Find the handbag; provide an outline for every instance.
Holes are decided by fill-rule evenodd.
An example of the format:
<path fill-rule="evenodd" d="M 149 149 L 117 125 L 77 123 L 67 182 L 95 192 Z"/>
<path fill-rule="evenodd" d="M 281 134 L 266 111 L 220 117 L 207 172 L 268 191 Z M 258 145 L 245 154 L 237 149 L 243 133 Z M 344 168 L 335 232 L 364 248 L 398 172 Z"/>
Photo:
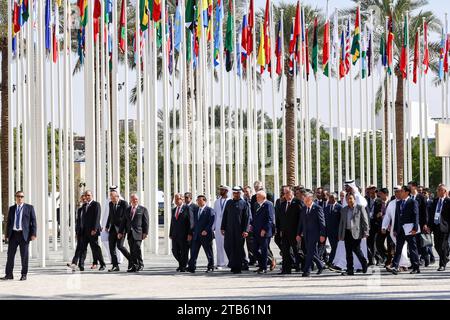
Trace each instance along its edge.
<path fill-rule="evenodd" d="M 421 248 L 430 247 L 432 246 L 432 239 L 431 234 L 420 233 L 420 246 Z"/>

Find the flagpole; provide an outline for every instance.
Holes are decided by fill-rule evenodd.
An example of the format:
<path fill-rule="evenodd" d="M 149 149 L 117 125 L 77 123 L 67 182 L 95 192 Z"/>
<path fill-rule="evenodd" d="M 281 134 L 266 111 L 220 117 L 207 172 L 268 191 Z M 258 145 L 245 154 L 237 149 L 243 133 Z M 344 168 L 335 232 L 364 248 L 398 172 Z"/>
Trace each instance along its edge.
<path fill-rule="evenodd" d="M 441 88 L 441 118 L 440 122 L 445 124 L 445 79 L 444 72 L 442 69 L 442 78 L 440 82 Z M 442 156 L 441 160 L 442 164 L 442 177 L 441 179 L 442 183 L 446 184 L 447 172 L 447 167 L 446 158 Z M 443 53 L 442 54 L 442 65 L 445 53 L 445 45 L 444 43 L 444 48 L 442 48 Z M 442 32 L 441 37 L 442 37 L 441 41 L 443 41 L 444 37 L 444 29 L 442 29 Z M 441 70 L 439 70 L 440 74 Z M 439 68 L 441 67 L 440 65 Z"/>
<path fill-rule="evenodd" d="M 124 22 L 125 26 L 124 41 L 124 76 L 125 80 L 124 93 L 124 157 L 124 177 L 125 189 L 124 191 L 125 199 L 130 199 L 130 161 L 129 152 L 130 148 L 129 143 L 129 107 L 128 103 L 129 99 L 128 90 L 129 75 L 128 68 L 128 9 L 127 0 L 121 0 L 125 2 L 125 9 Z M 136 110 L 138 110 L 140 90 L 139 81 L 137 77 L 139 72 L 136 66 Z M 139 19 L 138 11 L 139 4 L 138 0 L 136 0 L 136 9 L 135 13 L 136 29 L 136 33 L 138 29 Z M 137 126 L 138 124 L 139 118 L 137 118 Z M 136 42 L 136 49 L 138 46 Z M 139 178 L 139 174 L 137 177 Z"/>
<path fill-rule="evenodd" d="M 335 65 L 336 77 L 337 97 L 336 101 L 337 111 L 337 125 L 338 131 L 337 129 L 338 137 L 337 145 L 338 161 L 338 178 L 337 185 L 338 187 L 337 192 L 343 190 L 342 159 L 342 145 L 341 124 L 341 120 L 340 116 L 341 116 L 340 86 L 339 59 L 338 60 L 339 54 L 339 43 L 338 38 L 339 40 L 338 19 L 338 10 L 339 9 L 335 8 L 335 24 L 334 28 L 336 28 L 335 51 Z M 330 186 L 330 191 L 332 191 L 331 188 Z"/>
<path fill-rule="evenodd" d="M 190 150 L 189 144 L 188 123 L 188 115 L 187 111 L 188 107 L 187 85 L 187 81 L 188 73 L 187 75 L 186 54 L 186 39 L 185 16 L 183 13 L 180 13 L 181 19 L 181 54 L 180 91 L 182 99 L 182 106 L 180 109 L 182 116 L 181 127 L 182 125 L 182 153 L 183 161 L 182 159 L 183 183 L 182 188 L 185 193 L 190 187 L 189 166 L 190 162 L 189 150 Z M 184 0 L 180 0 L 181 4 L 181 11 L 184 7 Z"/>
<path fill-rule="evenodd" d="M 332 122 L 333 117 L 332 96 L 331 79 L 332 73 L 331 71 L 332 67 L 330 62 L 331 56 L 331 40 L 330 23 L 328 7 L 328 0 L 327 1 L 327 9 L 328 31 L 328 46 L 327 51 L 328 49 L 328 65 L 327 65 L 329 73 L 328 77 L 329 99 L 329 123 L 330 127 L 329 142 L 329 151 L 330 173 L 329 189 L 332 193 L 335 189 L 334 163 L 334 138 Z"/>
<path fill-rule="evenodd" d="M 52 220 L 52 235 L 53 247 L 54 251 L 57 251 L 57 232 L 56 209 L 56 169 L 55 130 L 55 121 L 56 123 L 55 114 L 55 100 L 54 102 L 55 95 L 54 80 L 55 68 L 54 63 L 55 62 L 51 61 L 50 80 L 51 92 L 50 97 L 51 101 L 50 105 L 51 111 L 50 139 L 51 167 L 51 203 L 52 203 L 50 212 Z M 54 4 L 55 8 L 54 21 L 53 27 L 56 34 L 56 18 L 57 20 L 56 12 L 58 8 L 56 1 Z M 54 43 L 52 40 L 52 56 L 56 50 L 53 47 Z"/>
<path fill-rule="evenodd" d="M 201 50 L 202 64 L 201 74 L 202 76 L 202 93 L 203 115 L 203 123 L 202 140 L 204 144 L 204 152 L 205 156 L 203 157 L 204 165 L 205 176 L 204 183 L 204 187 L 205 193 L 209 203 L 211 204 L 211 187 L 210 183 L 211 179 L 210 144 L 210 139 L 209 135 L 210 131 L 209 120 L 210 119 L 209 114 L 209 105 L 207 99 L 208 88 L 207 77 L 207 29 L 202 31 L 202 52 Z M 202 18 L 202 25 L 203 23 L 203 14 L 201 14 Z"/>
<path fill-rule="evenodd" d="M 360 184 L 361 190 L 365 190 L 365 168 L 364 164 L 365 160 L 364 153 L 364 120 L 365 112 L 364 114 L 363 92 L 362 81 L 363 83 L 362 77 L 359 77 L 360 103 L 361 108 L 360 113 Z M 358 15 L 360 32 L 359 45 L 360 50 L 362 50 L 362 28 L 361 17 L 359 9 L 360 7 L 360 3 L 357 4 L 358 10 Z M 361 55 L 360 60 L 360 72 L 363 73 L 363 58 Z"/>
<path fill-rule="evenodd" d="M 418 54 L 417 68 L 418 78 L 419 100 L 419 182 L 422 187 L 424 184 L 424 176 L 423 172 L 424 168 L 424 161 L 423 156 L 424 152 L 423 141 L 424 136 L 423 131 L 423 112 L 422 107 L 423 107 L 422 84 L 422 60 L 420 47 L 420 43 L 423 43 L 423 39 L 421 38 L 421 34 L 420 27 L 417 28 Z"/>
<path fill-rule="evenodd" d="M 444 68 L 445 90 L 445 123 L 448 123 L 449 118 L 448 103 L 449 92 L 448 83 L 448 72 L 446 76 L 445 73 L 445 65 Z M 445 55 L 448 55 L 447 40 L 448 35 L 449 37 L 448 30 L 448 15 L 449 14 L 445 13 L 445 44 L 444 57 L 444 61 L 449 58 L 446 56 Z M 445 157 L 446 165 L 446 172 L 447 174 L 445 182 L 448 186 L 448 184 L 450 180 L 450 159 L 449 157 Z"/>
<path fill-rule="evenodd" d="M 350 143 L 351 161 L 351 179 L 355 179 L 355 166 L 356 162 L 355 157 L 355 142 L 354 131 L 353 104 L 353 69 L 350 62 L 350 83 L 349 81 L 350 88 L 349 86 L 350 92 L 350 127 L 351 139 Z M 349 20 L 350 22 L 350 17 Z"/>
<path fill-rule="evenodd" d="M 238 111 L 240 107 L 238 106 L 237 87 L 238 78 L 237 75 L 237 67 L 238 63 L 237 59 L 240 59 L 237 55 L 236 32 L 236 28 L 235 3 L 233 3 L 233 22 L 232 20 L 233 26 L 233 35 L 232 39 L 233 43 L 236 47 L 233 52 L 234 58 L 233 71 L 232 76 L 233 74 L 234 88 L 234 131 L 233 129 L 234 135 L 234 145 L 235 149 L 234 156 L 235 164 L 234 162 L 235 176 L 235 180 L 236 184 L 241 184 L 240 177 L 240 165 L 241 167 L 240 160 L 240 140 L 238 126 Z M 231 96 L 231 90 L 230 93 Z"/>
<path fill-rule="evenodd" d="M 8 120 L 8 138 L 4 137 L 2 139 L 2 143 L 7 143 L 9 152 L 8 153 L 8 168 L 2 168 L 3 171 L 2 174 L 8 174 L 8 186 L 2 186 L 4 187 L 8 187 L 8 201 L 12 201 L 14 197 L 14 147 L 13 120 L 12 122 L 13 105 L 12 96 L 13 98 L 12 87 L 12 66 L 13 62 L 12 53 L 12 36 L 13 32 L 12 23 L 12 4 L 10 0 L 7 0 L 8 4 L 8 19 L 7 23 L 8 27 L 8 32 L 7 36 L 8 42 L 8 88 Z M 7 219 L 7 212 L 3 212 L 4 219 Z"/>
<path fill-rule="evenodd" d="M 371 177 L 370 148 L 370 140 L 371 122 L 369 116 L 372 115 L 370 102 L 369 101 L 370 98 L 369 93 L 369 73 L 367 70 L 367 74 L 365 79 L 366 105 L 367 116 L 366 117 L 366 185 L 371 185 Z M 366 67 L 368 71 L 370 62 L 368 56 L 369 42 L 369 30 L 366 22 L 365 27 L 365 34 L 366 38 L 364 42 L 365 47 L 364 49 L 366 53 Z"/>
<path fill-rule="evenodd" d="M 296 56 L 294 54 L 293 65 L 293 70 L 294 92 L 294 112 L 293 112 L 295 117 L 294 122 L 294 153 L 295 163 L 294 167 L 295 175 L 295 180 L 297 184 L 300 181 L 299 176 L 299 164 L 298 141 L 298 118 L 297 97 L 298 83 L 297 66 L 298 68 Z M 295 25 L 295 18 L 292 18 L 292 25 Z M 285 144 L 286 146 L 286 142 L 282 142 Z"/>
<path fill-rule="evenodd" d="M 174 36 L 174 16 L 172 13 L 170 16 L 170 22 L 171 28 L 170 32 L 171 40 L 171 53 L 172 67 L 171 84 L 172 82 L 172 138 L 173 144 L 172 148 L 173 160 L 173 174 L 174 178 L 173 182 L 174 188 L 174 193 L 178 193 L 180 189 L 179 185 L 178 168 L 179 161 L 178 160 L 178 143 L 177 112 L 177 102 L 175 86 L 176 81 L 175 72 L 176 66 L 175 59 Z"/>
<path fill-rule="evenodd" d="M 101 147 L 103 143 L 101 133 L 101 123 L 102 105 L 101 101 L 100 84 L 100 75 L 101 71 L 100 66 L 100 48 L 101 42 L 99 34 L 100 34 L 100 29 L 98 34 L 94 34 L 94 45 L 93 50 L 95 47 L 95 103 L 96 107 L 95 112 L 95 141 L 96 163 L 96 188 L 97 198 L 103 200 L 103 195 L 104 197 L 101 169 L 103 167 L 102 158 Z M 100 10 L 103 10 L 100 3 Z"/>
<path fill-rule="evenodd" d="M 392 152 L 393 151 L 391 147 L 392 142 L 391 137 L 391 115 L 392 117 L 391 110 L 391 100 L 392 98 L 390 92 L 392 77 L 386 69 L 386 102 L 387 100 L 386 111 L 387 119 L 386 124 L 387 146 L 387 167 L 388 165 L 387 172 L 387 184 L 391 192 L 393 191 L 393 185 L 392 173 L 393 169 Z M 388 41 L 389 34 L 389 30 L 388 26 L 389 22 L 389 17 L 386 16 L 386 41 Z M 388 67 L 389 69 L 389 61 L 387 61 Z M 386 50 L 388 49 L 386 45 Z M 388 55 L 387 50 L 386 53 Z"/>
<path fill-rule="evenodd" d="M 408 81 L 402 77 L 403 86 L 403 143 L 403 165 L 404 169 L 403 176 L 403 184 L 406 184 L 408 177 L 408 158 L 407 160 L 408 153 L 407 148 L 408 144 L 407 139 L 407 119 L 408 117 L 406 97 L 407 94 L 406 89 L 406 81 Z M 402 29 L 403 31 L 406 26 L 405 25 L 404 17 L 402 14 Z M 402 46 L 406 44 L 406 40 L 404 34 L 403 36 L 403 42 Z"/>
<path fill-rule="evenodd" d="M 281 55 L 282 59 L 281 66 L 282 71 L 280 88 L 281 94 L 281 98 L 282 120 L 282 126 L 281 130 L 282 132 L 282 164 L 281 162 L 282 170 L 282 184 L 286 186 L 287 180 L 287 174 L 286 151 L 286 143 L 285 145 L 286 137 L 286 121 L 285 116 L 286 112 L 285 108 L 284 93 L 285 88 L 284 85 L 284 76 L 283 78 L 284 70 L 284 13 L 284 9 L 280 9 L 281 31 Z"/>
<path fill-rule="evenodd" d="M 372 93 L 371 97 L 372 101 L 371 100 L 372 120 L 372 163 L 373 167 L 372 182 L 375 186 L 378 186 L 377 158 L 377 139 L 376 116 L 376 102 L 375 97 L 376 93 L 375 88 L 374 59 L 373 50 L 374 32 L 375 30 L 373 13 L 372 11 L 370 17 L 372 31 L 371 29 L 370 45 L 371 53 L 369 62 L 371 66 L 372 73 L 371 84 Z"/>
<path fill-rule="evenodd" d="M 273 111 L 272 120 L 272 151 L 273 171 L 274 187 L 273 191 L 274 199 L 278 199 L 279 195 L 280 186 L 279 185 L 279 166 L 278 133 L 278 124 L 276 112 L 277 111 L 276 94 L 276 82 L 274 68 L 275 64 L 274 63 L 275 59 L 274 50 L 271 50 L 271 62 L 272 66 L 271 69 L 272 91 L 272 113 Z M 273 23 L 273 4 L 271 0 L 270 7 L 270 17 L 271 39 L 271 44 L 275 44 L 275 31 Z M 281 78 L 283 75 L 283 69 L 281 72 Z M 284 41 L 283 37 L 281 41 Z"/>
<path fill-rule="evenodd" d="M 210 102 L 211 122 L 211 126 L 209 130 L 208 134 L 211 140 L 211 163 L 210 167 L 211 179 L 210 187 L 211 195 L 215 200 L 216 190 L 216 135 L 215 137 L 216 129 L 215 118 L 214 91 L 214 85 L 215 81 L 214 76 L 214 68 L 215 70 L 214 61 L 214 6 L 213 6 L 210 19 L 211 19 L 210 24 L 211 28 L 210 32 L 212 41 L 210 47 Z M 213 199 L 210 200 L 213 201 Z"/>
<path fill-rule="evenodd" d="M 408 139 L 408 181 L 412 181 L 413 177 L 412 172 L 412 150 L 411 121 L 411 112 L 412 110 L 410 92 L 410 73 L 411 75 L 409 64 L 409 51 L 410 47 L 409 38 L 409 11 L 406 11 L 406 24 L 408 32 L 406 39 L 406 43 L 407 47 L 406 54 L 407 60 L 406 58 L 407 65 L 406 63 L 407 73 L 407 91 L 408 103 L 407 108 L 408 106 L 407 113 L 408 118 L 407 127 L 408 131 L 407 135 Z"/>
<path fill-rule="evenodd" d="M 112 180 L 115 185 L 120 185 L 120 143 L 118 121 L 119 114 L 118 107 L 118 78 L 117 80 L 118 72 L 118 47 L 117 42 L 118 38 L 117 21 L 118 23 L 117 14 L 117 7 L 118 1 L 113 1 L 113 32 L 112 41 L 113 45 L 112 60 L 112 68 L 111 72 L 112 76 L 111 83 L 111 93 L 112 97 L 111 118 L 110 116 L 111 124 L 111 133 L 112 137 L 111 141 L 112 153 Z"/>
<path fill-rule="evenodd" d="M 223 40 L 221 36 L 220 47 L 219 59 L 220 67 L 220 97 L 221 101 L 220 108 L 220 149 L 221 169 L 220 167 L 221 184 L 227 185 L 227 166 L 228 152 L 232 152 L 229 149 L 226 154 L 225 149 L 226 135 L 226 131 L 225 124 L 226 126 L 225 117 L 225 80 L 224 63 L 225 63 L 223 55 L 224 49 Z M 222 36 L 223 32 L 223 26 L 221 22 L 219 25 L 219 32 Z M 222 9 L 223 11 L 223 4 Z"/>
<path fill-rule="evenodd" d="M 101 164 L 100 168 L 101 172 L 101 183 L 109 186 L 106 175 L 109 168 L 107 168 L 107 155 L 110 151 L 107 151 L 107 140 L 106 131 L 108 130 L 105 126 L 105 115 L 108 111 L 109 107 L 109 100 L 105 99 L 106 94 L 106 90 L 105 75 L 110 69 L 106 70 L 106 63 L 105 59 L 107 40 L 105 39 L 105 35 L 107 39 L 107 33 L 105 33 L 105 12 L 106 6 L 104 3 L 101 4 L 100 27 L 99 45 L 101 49 L 100 56 L 100 99 L 101 103 L 100 124 L 100 132 L 97 134 L 100 134 L 103 141 L 101 145 L 100 158 Z M 103 188 L 101 195 L 103 196 L 107 196 L 106 188 Z"/>
<path fill-rule="evenodd" d="M 300 47 L 295 49 L 299 51 L 299 71 L 297 76 L 299 80 L 297 84 L 296 90 L 299 89 L 298 95 L 300 103 L 299 104 L 299 108 L 297 108 L 297 98 L 295 104 L 295 111 L 296 115 L 299 114 L 300 122 L 300 172 L 296 171 L 299 175 L 300 179 L 296 179 L 300 184 L 304 186 L 306 182 L 305 171 L 306 173 L 306 164 L 305 143 L 305 139 L 304 104 L 304 92 L 303 67 L 303 63 L 302 41 L 299 41 L 296 39 L 297 42 Z M 296 143 L 296 147 L 298 148 L 298 143 Z M 296 23 L 295 19 L 293 23 Z M 297 135 L 298 133 L 297 129 L 296 131 Z M 298 156 L 298 149 L 297 151 L 296 151 Z M 293 36 L 296 37 L 296 35 Z M 295 158 L 298 159 L 298 157 Z M 298 162 L 298 160 L 295 161 Z"/>
<path fill-rule="evenodd" d="M 171 215 L 169 214 L 171 211 L 171 195 L 170 172 L 170 157 L 169 134 L 169 113 L 167 97 L 168 97 L 167 58 L 166 54 L 163 54 L 162 57 L 162 63 L 163 93 L 163 103 L 164 109 L 163 124 L 164 132 L 163 134 L 165 143 L 164 144 L 164 196 L 164 210 L 167 214 L 164 215 L 164 254 L 168 255 L 170 252 L 171 244 L 169 240 L 169 235 Z M 163 46 L 166 42 L 166 27 L 165 23 L 166 19 L 166 4 L 165 0 L 161 0 L 161 23 L 163 42 L 162 40 Z M 165 52 L 163 47 L 163 53 Z"/>
<path fill-rule="evenodd" d="M 344 115 L 345 137 L 345 176 L 346 181 L 349 181 L 350 179 L 351 174 L 350 169 L 350 153 L 349 147 L 348 112 L 348 98 L 347 100 L 348 92 L 347 87 L 348 79 L 347 75 L 348 74 L 344 75 Z M 345 47 L 344 64 L 346 63 L 347 59 L 348 48 L 347 42 L 348 40 L 346 35 L 345 43 Z M 348 21 L 348 27 L 349 25 L 349 19 Z M 346 70 L 346 74 L 348 71 L 350 70 Z M 348 32 L 350 32 L 349 29 Z M 345 24 L 344 27 L 345 29 Z M 351 72 L 351 68 L 350 71 Z M 351 77 L 351 73 L 350 74 Z"/>
<path fill-rule="evenodd" d="M 15 136 L 15 149 L 10 151 L 15 152 L 15 190 L 21 190 L 21 165 L 21 156 L 20 147 L 21 143 L 20 132 L 20 107 L 23 103 L 21 95 L 22 91 L 22 81 L 20 80 L 21 70 L 20 65 L 22 45 L 21 46 L 23 30 L 16 34 L 16 53 L 15 57 L 16 75 L 16 97 L 15 120 L 16 129 Z M 53 93 L 52 86 L 50 92 Z M 50 65 L 50 69 L 52 70 L 52 65 Z M 10 121 L 13 121 L 12 117 Z"/>
<path fill-rule="evenodd" d="M 429 187 L 429 163 L 428 152 L 429 154 L 428 145 L 428 110 L 427 87 L 427 73 L 424 73 L 423 81 L 424 87 L 424 132 L 425 139 L 424 148 L 424 162 L 425 164 L 424 169 L 424 173 L 425 187 Z M 425 18 L 423 18 L 422 22 L 424 31 L 425 33 Z M 423 35 L 428 39 L 428 33 Z M 428 44 L 428 40 L 426 44 L 427 46 Z M 425 45 L 425 40 L 424 43 Z"/>
<path fill-rule="evenodd" d="M 137 152 L 137 175 L 136 179 L 137 185 L 137 193 L 139 198 L 143 198 L 143 201 L 147 202 L 144 196 L 143 187 L 143 175 L 142 132 L 142 105 L 141 90 L 141 37 L 140 30 L 141 32 L 140 21 L 140 5 L 138 1 L 136 1 L 135 22 L 135 28 L 136 34 L 135 38 L 136 56 L 136 117 L 137 121 L 136 128 Z M 128 98 L 124 107 L 128 108 Z M 128 51 L 126 51 L 126 60 L 128 57 Z M 127 91 L 127 97 L 128 95 L 128 89 Z M 128 122 L 128 119 L 125 121 Z M 128 33 L 126 30 L 126 34 Z M 126 152 L 127 154 L 128 148 Z"/>
<path fill-rule="evenodd" d="M 256 69 L 257 61 L 256 57 L 258 50 L 256 43 L 256 24 L 257 26 L 254 10 L 252 14 L 254 23 L 252 35 L 253 37 L 253 54 L 252 58 L 253 73 L 252 82 L 253 86 L 252 90 L 253 102 L 253 125 L 254 133 L 253 137 L 254 155 L 254 161 L 256 165 L 255 168 L 255 179 L 260 180 L 261 178 L 261 171 L 259 163 L 259 155 L 261 151 L 258 144 L 259 139 L 258 134 L 258 113 L 257 90 L 257 82 Z"/>

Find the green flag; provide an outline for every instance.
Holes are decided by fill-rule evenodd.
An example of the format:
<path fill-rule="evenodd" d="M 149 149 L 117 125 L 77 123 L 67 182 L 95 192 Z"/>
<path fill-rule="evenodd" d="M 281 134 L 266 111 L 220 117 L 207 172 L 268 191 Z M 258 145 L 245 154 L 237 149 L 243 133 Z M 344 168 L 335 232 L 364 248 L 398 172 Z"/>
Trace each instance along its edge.
<path fill-rule="evenodd" d="M 312 58 L 312 68 L 315 75 L 317 74 L 318 68 L 318 23 L 317 17 L 316 17 L 314 22 L 313 39 Z"/>

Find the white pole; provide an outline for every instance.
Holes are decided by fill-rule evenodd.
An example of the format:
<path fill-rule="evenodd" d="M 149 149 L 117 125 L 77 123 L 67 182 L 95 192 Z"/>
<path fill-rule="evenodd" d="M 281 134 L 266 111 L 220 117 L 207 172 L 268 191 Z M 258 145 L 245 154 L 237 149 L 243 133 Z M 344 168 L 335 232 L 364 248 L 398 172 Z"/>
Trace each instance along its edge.
<path fill-rule="evenodd" d="M 120 185 L 120 145 L 118 121 L 119 114 L 118 107 L 118 78 L 117 80 L 118 72 L 118 48 L 117 44 L 118 36 L 118 29 L 117 31 L 118 19 L 117 11 L 118 5 L 118 1 L 113 1 L 113 19 L 112 27 L 113 25 L 112 40 L 113 45 L 112 58 L 112 64 L 111 73 L 112 77 L 111 82 L 112 93 L 111 101 L 112 99 L 111 118 L 110 116 L 111 124 L 111 133 L 112 137 L 111 141 L 112 153 L 112 180 L 113 184 Z"/>
<path fill-rule="evenodd" d="M 13 122 L 13 103 L 12 99 L 13 95 L 12 88 L 12 67 L 13 63 L 12 54 L 12 5 L 11 0 L 7 0 L 8 2 L 8 65 L 8 129 L 8 171 L 8 202 L 12 202 L 14 198 L 14 187 L 15 189 L 14 180 L 14 145 Z M 7 212 L 4 212 L 4 219 L 7 219 Z"/>
<path fill-rule="evenodd" d="M 140 198 L 145 202 L 143 190 L 143 181 L 142 152 L 142 126 L 141 85 L 141 50 L 140 19 L 138 18 L 134 21 L 136 21 L 135 27 L 136 33 L 135 43 L 136 49 L 136 88 L 137 86 L 136 95 L 136 117 L 137 121 L 136 128 L 137 150 L 137 193 Z M 139 17 L 140 17 L 140 8 L 139 2 L 136 2 L 136 9 L 135 13 L 136 17 Z M 125 107 L 128 108 L 128 101 L 126 101 Z M 128 89 L 127 82 L 126 84 L 126 89 Z"/>
<path fill-rule="evenodd" d="M 129 80 L 128 71 L 128 9 L 127 0 L 121 0 L 125 2 L 125 22 L 124 45 L 124 72 L 125 84 L 123 87 L 124 91 L 124 145 L 124 177 L 125 189 L 124 191 L 125 199 L 130 199 L 130 161 L 129 130 L 129 97 L 128 82 Z M 140 89 L 139 68 L 136 66 L 136 122 L 138 126 L 139 119 L 137 115 L 139 113 L 140 93 Z M 138 33 L 139 27 L 139 2 L 136 1 L 135 21 L 136 29 L 136 33 Z M 140 46 L 136 40 L 136 48 Z M 137 179 L 139 179 L 139 174 L 137 174 Z M 138 187 L 137 192 L 141 191 Z M 139 156 L 137 160 L 139 163 Z"/>
<path fill-rule="evenodd" d="M 374 59 L 374 35 L 375 29 L 374 25 L 373 12 L 371 12 L 370 20 L 372 28 L 371 35 L 371 48 L 372 52 L 370 61 L 367 63 L 370 63 L 372 72 L 371 84 L 372 88 L 371 96 L 372 102 L 371 100 L 372 120 L 372 167 L 373 165 L 372 183 L 376 186 L 378 186 L 377 162 L 377 140 L 376 117 L 376 104 L 375 97 L 376 93 L 375 88 L 375 81 L 374 66 L 375 68 Z M 384 167 L 384 162 L 383 165 Z"/>
<path fill-rule="evenodd" d="M 347 92 L 348 94 L 347 88 L 348 78 L 346 74 L 344 77 L 344 116 L 345 138 L 345 147 L 344 145 L 345 151 L 345 178 L 347 182 L 350 178 L 351 174 L 350 169 L 349 139 L 348 126 L 348 105 Z M 346 54 L 344 55 L 344 59 L 347 59 L 346 55 L 347 53 L 347 40 L 346 38 L 345 45 Z M 351 80 L 351 72 L 350 74 L 350 82 Z M 350 95 L 350 99 L 352 99 L 351 97 Z"/>
<path fill-rule="evenodd" d="M 359 86 L 360 106 L 361 106 L 360 113 L 360 187 L 364 192 L 365 186 L 365 166 L 364 161 L 365 163 L 364 150 L 364 127 L 365 107 L 363 101 L 363 97 L 362 76 L 359 79 Z M 359 44 L 360 50 L 363 50 L 362 45 L 363 45 L 361 40 L 363 35 L 361 31 L 360 35 Z M 363 60 L 360 56 L 360 71 L 362 74 L 363 68 Z M 360 27 L 362 32 L 361 26 L 362 26 L 360 13 L 359 15 Z M 358 2 L 358 9 L 360 5 Z"/>
<path fill-rule="evenodd" d="M 54 76 L 55 70 L 53 61 L 51 62 L 50 81 L 51 90 L 50 97 L 51 101 L 50 105 L 51 109 L 51 123 L 50 127 L 51 133 L 51 143 L 50 147 L 51 151 L 51 197 L 52 203 L 51 207 L 52 225 L 52 235 L 53 247 L 54 251 L 57 251 L 57 232 L 56 209 L 56 169 L 55 130 L 55 124 L 56 120 L 55 115 L 55 93 L 54 82 L 55 78 Z M 55 1 L 54 29 L 58 25 L 56 13 L 58 9 L 57 3 Z M 53 31 L 57 33 L 57 30 Z M 59 60 L 57 62 L 59 65 Z M 52 45 L 53 47 L 53 40 Z"/>
<path fill-rule="evenodd" d="M 176 67 L 175 66 L 175 60 L 174 37 L 174 17 L 172 13 L 170 16 L 170 21 L 172 28 L 171 27 L 172 50 L 171 54 L 172 66 L 172 73 L 171 77 L 172 89 L 172 139 L 173 147 L 172 145 L 173 165 L 173 177 L 174 193 L 178 193 L 180 189 L 179 185 L 178 172 L 178 140 L 177 117 L 177 103 L 175 86 L 176 82 L 175 71 Z"/>
<path fill-rule="evenodd" d="M 212 36 L 212 41 L 210 47 L 210 61 L 211 59 L 210 68 L 210 101 L 211 123 L 211 127 L 208 133 L 210 137 L 211 141 L 211 164 L 210 169 L 211 179 L 210 188 L 211 194 L 215 200 L 216 190 L 216 124 L 215 110 L 214 87 L 215 82 L 214 77 L 214 36 Z M 211 35 L 214 35 L 214 10 L 212 10 L 211 18 Z M 243 133 L 241 136 L 243 140 Z"/>
<path fill-rule="evenodd" d="M 403 170 L 404 168 L 403 177 L 403 184 L 407 184 L 408 174 L 408 158 L 407 160 L 408 153 L 407 149 L 408 144 L 407 140 L 407 123 L 408 115 L 407 117 L 408 112 L 407 107 L 407 99 L 406 84 L 407 80 L 402 77 L 403 87 L 403 142 L 403 146 L 404 144 L 403 153 Z M 404 27 L 405 28 L 404 16 L 402 16 L 402 31 Z M 406 42 L 406 39 L 402 40 Z"/>
<path fill-rule="evenodd" d="M 277 109 L 276 96 L 276 74 L 274 71 L 275 63 L 275 59 L 274 50 L 271 50 L 271 60 L 272 66 L 271 70 L 272 88 L 272 109 L 273 113 L 272 117 L 272 123 L 273 127 L 272 132 L 272 150 L 273 172 L 273 176 L 274 182 L 273 191 L 274 199 L 278 199 L 280 187 L 279 186 L 279 157 L 278 138 L 277 117 L 276 113 Z M 275 45 L 276 38 L 275 33 L 275 29 L 273 23 L 273 4 L 271 1 L 270 10 L 270 17 L 271 39 L 272 37 L 271 43 Z M 281 78 L 283 75 L 283 71 L 282 69 Z M 285 41 L 282 38 L 281 41 Z M 283 56 L 280 57 L 283 59 Z"/>
<path fill-rule="evenodd" d="M 334 138 L 332 122 L 333 116 L 332 96 L 331 89 L 332 91 L 331 84 L 332 69 L 331 58 L 332 60 L 331 53 L 331 28 L 330 21 L 328 13 L 328 0 L 327 1 L 327 9 L 328 31 L 328 55 L 329 59 L 328 64 L 329 75 L 328 73 L 329 103 L 329 123 L 330 127 L 329 140 L 329 152 L 330 172 L 329 189 L 332 193 L 335 189 L 334 163 Z M 336 12 L 337 15 L 337 9 Z"/>
<path fill-rule="evenodd" d="M 409 64 L 409 56 L 410 58 L 409 51 L 410 47 L 409 38 L 409 10 L 406 13 L 406 19 L 407 33 L 406 42 L 407 48 L 406 53 L 407 81 L 406 79 L 408 103 L 407 108 L 407 127 L 408 133 L 407 131 L 408 145 L 408 181 L 405 182 L 412 181 L 412 147 L 411 124 L 412 126 L 411 119 L 412 107 L 411 103 L 410 90 L 410 81 L 411 83 L 410 76 L 411 74 Z"/>
<path fill-rule="evenodd" d="M 423 141 L 424 136 L 423 127 L 423 109 L 422 111 L 423 106 L 422 85 L 422 65 L 420 43 L 423 43 L 423 38 L 422 40 L 420 28 L 417 28 L 418 46 L 418 51 L 419 53 L 417 70 L 418 76 L 419 101 L 419 182 L 422 187 L 424 184 L 424 176 L 423 171 L 424 161 L 423 156 L 424 152 Z"/>
<path fill-rule="evenodd" d="M 369 75 L 367 70 L 366 79 L 365 77 L 366 107 L 367 114 L 366 119 L 366 185 L 371 185 L 371 176 L 370 149 L 370 132 L 371 127 L 370 116 L 372 116 L 371 108 L 369 90 Z M 366 66 L 368 71 L 370 62 L 369 60 L 367 51 L 369 42 L 369 30 L 366 23 L 366 32 L 365 34 L 366 38 L 364 42 L 365 48 L 362 50 L 366 50 Z"/>
<path fill-rule="evenodd" d="M 429 187 L 429 164 L 428 151 L 429 153 L 428 146 L 428 109 L 427 88 L 427 73 L 425 73 L 423 78 L 424 84 L 423 89 L 424 87 L 424 135 L 425 139 L 424 148 L 424 158 L 425 162 L 424 173 L 425 187 Z M 425 25 L 425 18 L 423 18 L 423 28 Z M 428 31 L 427 34 L 423 36 L 428 39 Z"/>
<path fill-rule="evenodd" d="M 337 134 L 338 134 L 337 138 L 338 168 L 337 167 L 338 175 L 338 179 L 337 184 L 338 188 L 337 191 L 340 192 L 343 188 L 343 179 L 342 170 L 343 172 L 342 163 L 342 146 L 341 123 L 341 111 L 340 90 L 340 86 L 339 63 L 339 50 L 338 39 L 336 39 L 335 54 L 336 56 L 335 61 L 336 65 L 335 66 L 336 76 L 337 98 L 336 102 L 337 114 L 337 129 L 338 127 Z M 338 20 L 338 11 L 336 7 L 335 12 L 335 17 L 336 15 L 335 21 L 337 24 Z M 335 191 L 330 188 L 330 191 Z M 338 28 L 338 26 L 335 27 Z M 331 120 L 330 123 L 331 126 Z"/>

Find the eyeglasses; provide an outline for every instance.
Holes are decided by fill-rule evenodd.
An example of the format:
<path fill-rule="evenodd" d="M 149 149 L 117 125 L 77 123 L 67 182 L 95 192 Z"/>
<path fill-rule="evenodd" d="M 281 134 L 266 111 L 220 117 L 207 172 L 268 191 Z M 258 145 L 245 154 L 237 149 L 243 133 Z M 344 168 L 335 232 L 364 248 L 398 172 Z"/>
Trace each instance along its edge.
<path fill-rule="evenodd" d="M 24 196 L 22 195 L 16 195 L 16 198 L 24 198 Z"/>

